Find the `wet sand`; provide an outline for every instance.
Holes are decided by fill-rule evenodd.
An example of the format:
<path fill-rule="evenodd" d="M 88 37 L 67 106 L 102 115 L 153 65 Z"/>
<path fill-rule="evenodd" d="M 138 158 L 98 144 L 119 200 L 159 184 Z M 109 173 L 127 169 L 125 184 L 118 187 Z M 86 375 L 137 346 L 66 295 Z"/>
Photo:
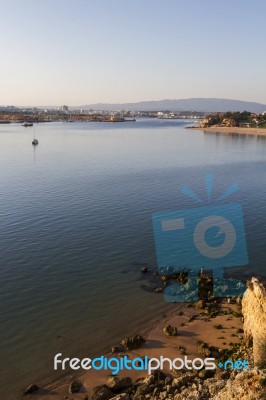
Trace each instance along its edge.
<path fill-rule="evenodd" d="M 237 329 L 242 328 L 242 324 L 241 319 L 232 315 L 232 312 L 238 310 L 238 305 L 224 302 L 220 310 L 229 310 L 231 312 L 225 316 L 221 312 L 215 318 L 209 318 L 204 310 L 199 310 L 194 307 L 189 307 L 186 303 L 177 305 L 177 311 L 171 315 L 168 315 L 149 331 L 144 334 L 139 332 L 145 336 L 146 342 L 140 349 L 124 353 L 120 353 L 121 356 L 126 355 L 131 358 L 148 356 L 150 358 L 163 356 L 172 359 L 178 357 L 183 358 L 186 354 L 189 358 L 198 357 L 204 357 L 197 352 L 198 345 L 198 341 L 202 341 L 206 343 L 210 346 L 215 346 L 219 348 L 228 348 L 230 343 L 238 343 L 241 335 L 237 333 Z M 90 393 L 91 389 L 98 385 L 106 383 L 112 371 L 89 371 L 79 375 L 72 373 L 65 378 L 27 397 L 34 400 L 62 400 L 63 398 L 77 400 L 82 400 L 86 393 Z M 132 371 L 123 370 L 118 376 L 130 376 L 134 382 L 138 378 L 147 376 L 146 371 Z M 73 394 L 69 394 L 68 389 L 69 383 L 77 378 L 82 384 L 81 393 Z M 162 329 L 169 324 L 178 328 L 178 336 L 165 336 Z M 181 354 L 180 350 L 178 346 L 185 346 L 185 353 Z M 120 355 L 108 353 L 106 357 L 117 357 Z M 214 325 L 222 324 L 222 329 L 216 329 Z M 164 371 L 173 375 L 175 373 L 166 369 Z M 184 315 L 177 315 L 182 311 Z M 195 317 L 189 322 L 192 316 Z"/>

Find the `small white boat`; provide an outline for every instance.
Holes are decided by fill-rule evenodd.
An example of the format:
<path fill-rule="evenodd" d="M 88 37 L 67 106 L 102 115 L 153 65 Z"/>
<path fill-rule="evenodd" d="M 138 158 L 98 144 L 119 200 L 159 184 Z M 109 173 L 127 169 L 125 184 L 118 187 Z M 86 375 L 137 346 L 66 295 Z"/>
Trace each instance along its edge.
<path fill-rule="evenodd" d="M 36 146 L 36 144 L 37 146 L 39 142 L 38 141 L 35 137 L 35 126 L 34 129 L 34 136 L 32 141 L 32 145 Z"/>

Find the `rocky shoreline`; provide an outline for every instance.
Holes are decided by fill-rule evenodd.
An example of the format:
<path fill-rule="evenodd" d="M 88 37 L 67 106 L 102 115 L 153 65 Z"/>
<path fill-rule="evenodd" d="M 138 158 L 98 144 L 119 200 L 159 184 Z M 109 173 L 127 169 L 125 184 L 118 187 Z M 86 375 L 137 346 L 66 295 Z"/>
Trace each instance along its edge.
<path fill-rule="evenodd" d="M 207 300 L 201 299 L 196 304 L 184 303 L 174 315 L 167 316 L 144 337 L 140 335 L 122 339 L 119 344 L 113 346 L 108 357 L 116 357 L 120 358 L 126 355 L 130 358 L 149 356 L 149 358 L 162 356 L 171 358 L 188 356 L 193 357 L 214 357 L 219 362 L 227 359 L 236 360 L 243 359 L 248 360 L 251 369 L 240 371 L 217 368 L 213 370 L 170 370 L 166 368 L 162 371 L 155 370 L 150 376 L 141 371 L 135 371 L 129 374 L 125 369 L 115 376 L 111 375 L 111 371 L 89 371 L 78 377 L 72 376 L 52 387 L 42 388 L 32 385 L 27 390 L 27 398 L 34 400 L 110 400 L 163 400 L 167 399 L 180 400 L 186 399 L 195 400 L 249 400 L 266 399 L 266 360 L 264 351 L 266 347 L 265 329 L 266 325 L 266 293 L 264 285 L 255 278 L 247 283 L 247 288 L 243 300 L 239 297 L 221 301 L 216 299 Z"/>
<path fill-rule="evenodd" d="M 251 135 L 260 136 L 265 136 L 266 134 L 266 129 L 264 128 L 257 128 L 237 127 L 229 127 L 215 126 L 212 126 L 208 127 L 191 127 L 187 129 L 200 130 L 205 132 L 214 133 L 221 134 L 221 133 L 230 135 L 231 134 Z"/>

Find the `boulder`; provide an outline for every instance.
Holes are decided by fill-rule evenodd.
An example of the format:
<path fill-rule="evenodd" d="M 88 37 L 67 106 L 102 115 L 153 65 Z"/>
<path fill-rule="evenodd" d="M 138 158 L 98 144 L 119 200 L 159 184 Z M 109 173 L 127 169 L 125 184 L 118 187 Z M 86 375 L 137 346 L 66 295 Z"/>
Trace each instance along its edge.
<path fill-rule="evenodd" d="M 118 391 L 128 387 L 132 385 L 132 381 L 130 377 L 125 377 L 111 376 L 108 381 L 107 384 L 108 387 L 113 391 Z"/>
<path fill-rule="evenodd" d="M 169 336 L 178 336 L 178 332 L 177 328 L 170 325 L 167 325 L 164 329 L 163 327 L 163 331 L 164 335 Z"/>
<path fill-rule="evenodd" d="M 78 393 L 80 390 L 81 386 L 82 386 L 80 382 L 76 381 L 74 381 L 70 383 L 69 388 L 69 393 Z"/>
<path fill-rule="evenodd" d="M 136 391 L 135 396 L 144 396 L 150 393 L 154 390 L 154 387 L 152 387 L 148 384 L 145 383 L 139 386 L 138 387 Z"/>
<path fill-rule="evenodd" d="M 108 400 L 114 397 L 114 393 L 109 389 L 107 385 L 100 385 L 95 387 L 94 387 L 89 397 L 89 400 Z"/>
<path fill-rule="evenodd" d="M 145 343 L 145 339 L 140 335 L 136 335 L 132 337 L 124 338 L 120 343 L 121 345 L 128 350 L 138 349 L 141 345 Z"/>

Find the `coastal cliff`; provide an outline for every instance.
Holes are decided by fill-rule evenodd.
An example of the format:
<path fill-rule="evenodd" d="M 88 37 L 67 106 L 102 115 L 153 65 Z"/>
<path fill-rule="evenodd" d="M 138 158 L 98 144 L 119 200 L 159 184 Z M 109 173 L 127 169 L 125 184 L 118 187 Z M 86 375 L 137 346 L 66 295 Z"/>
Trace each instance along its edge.
<path fill-rule="evenodd" d="M 257 278 L 253 278 L 247 282 L 247 289 L 243 298 L 242 305 L 242 311 L 244 318 L 244 337 L 245 341 L 248 346 L 253 346 L 254 365 L 260 368 L 266 368 L 266 291 L 265 286 Z"/>

